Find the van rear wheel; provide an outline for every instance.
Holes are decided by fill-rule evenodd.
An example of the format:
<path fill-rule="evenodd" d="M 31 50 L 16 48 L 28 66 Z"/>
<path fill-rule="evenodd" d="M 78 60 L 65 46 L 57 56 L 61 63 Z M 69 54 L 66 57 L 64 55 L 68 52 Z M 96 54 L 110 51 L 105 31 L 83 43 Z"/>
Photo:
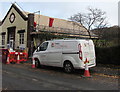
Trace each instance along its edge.
<path fill-rule="evenodd" d="M 65 62 L 64 65 L 64 70 L 66 73 L 70 73 L 73 72 L 74 69 L 72 63 L 70 62 Z"/>
<path fill-rule="evenodd" d="M 39 60 L 35 60 L 35 66 L 36 68 L 40 68 L 40 64 Z"/>

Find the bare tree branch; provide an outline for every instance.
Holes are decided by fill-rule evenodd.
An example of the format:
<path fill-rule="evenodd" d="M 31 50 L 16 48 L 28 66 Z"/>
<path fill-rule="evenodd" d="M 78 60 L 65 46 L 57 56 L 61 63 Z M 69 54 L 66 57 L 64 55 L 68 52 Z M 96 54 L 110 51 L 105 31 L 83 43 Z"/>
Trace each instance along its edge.
<path fill-rule="evenodd" d="M 106 26 L 107 26 L 108 23 L 106 21 L 106 15 L 105 17 L 106 12 L 105 12 L 100 9 L 88 7 L 88 13 L 84 14 L 86 13 L 78 13 L 70 17 L 69 19 L 75 22 L 77 22 L 81 24 L 85 27 L 87 28 L 88 33 L 91 39 L 90 29 L 91 30 L 97 28 L 95 29 L 100 28 L 102 28 Z"/>

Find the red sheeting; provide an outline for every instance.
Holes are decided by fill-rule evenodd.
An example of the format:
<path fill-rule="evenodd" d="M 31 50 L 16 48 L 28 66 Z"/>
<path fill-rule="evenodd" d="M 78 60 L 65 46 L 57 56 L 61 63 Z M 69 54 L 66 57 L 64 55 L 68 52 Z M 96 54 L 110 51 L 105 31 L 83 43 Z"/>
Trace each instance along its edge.
<path fill-rule="evenodd" d="M 49 18 L 49 27 L 52 27 L 54 19 L 53 18 Z"/>
<path fill-rule="evenodd" d="M 34 22 L 34 27 L 36 27 L 36 22 Z"/>

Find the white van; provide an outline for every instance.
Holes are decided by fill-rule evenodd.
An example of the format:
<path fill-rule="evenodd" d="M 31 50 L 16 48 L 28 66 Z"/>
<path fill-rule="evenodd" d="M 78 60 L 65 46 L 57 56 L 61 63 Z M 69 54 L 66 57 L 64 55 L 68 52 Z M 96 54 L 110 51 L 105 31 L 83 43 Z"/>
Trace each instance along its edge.
<path fill-rule="evenodd" d="M 45 65 L 59 67 L 63 67 L 66 73 L 67 72 L 71 72 L 75 69 L 83 69 L 85 68 L 85 64 L 83 63 L 87 60 L 86 59 L 89 61 L 88 66 L 89 67 L 94 67 L 96 65 L 95 58 L 96 58 L 95 55 L 95 51 L 93 41 L 88 39 L 79 39 L 65 40 L 61 39 L 63 40 L 56 40 L 46 41 L 44 42 L 34 51 L 33 56 L 33 65 L 35 62 L 35 66 L 38 67 L 41 65 Z"/>

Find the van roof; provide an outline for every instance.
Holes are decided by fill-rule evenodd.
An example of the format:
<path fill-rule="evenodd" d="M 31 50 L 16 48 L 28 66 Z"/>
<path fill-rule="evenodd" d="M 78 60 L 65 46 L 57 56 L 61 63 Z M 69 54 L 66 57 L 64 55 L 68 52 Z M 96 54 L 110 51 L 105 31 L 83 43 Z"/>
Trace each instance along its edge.
<path fill-rule="evenodd" d="M 90 39 L 54 39 L 52 40 L 47 40 L 50 41 L 81 41 L 79 40 L 83 41 L 88 40 L 92 40 Z"/>

